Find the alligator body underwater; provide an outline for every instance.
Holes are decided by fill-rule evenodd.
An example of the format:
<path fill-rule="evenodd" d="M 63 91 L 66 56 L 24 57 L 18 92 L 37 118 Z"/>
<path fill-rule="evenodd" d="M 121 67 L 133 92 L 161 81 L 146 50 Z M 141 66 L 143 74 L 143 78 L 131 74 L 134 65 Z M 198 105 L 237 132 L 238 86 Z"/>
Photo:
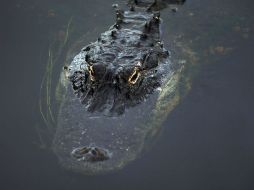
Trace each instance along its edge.
<path fill-rule="evenodd" d="M 115 4 L 116 14 L 116 23 L 105 32 L 101 34 L 97 41 L 86 46 L 76 55 L 70 65 L 64 67 L 64 71 L 67 77 L 66 84 L 66 92 L 65 97 L 61 104 L 57 120 L 57 129 L 53 144 L 53 148 L 63 166 L 67 168 L 87 174 L 95 174 L 110 171 L 121 168 L 130 161 L 134 159 L 142 151 L 147 140 L 155 135 L 159 129 L 163 121 L 177 98 L 174 93 L 179 79 L 178 71 L 172 69 L 169 57 L 170 53 L 163 47 L 163 43 L 161 37 L 161 21 L 159 12 L 166 3 L 181 4 L 185 2 L 176 0 L 168 1 L 160 1 L 137 0 L 128 2 L 129 10 L 121 10 Z"/>

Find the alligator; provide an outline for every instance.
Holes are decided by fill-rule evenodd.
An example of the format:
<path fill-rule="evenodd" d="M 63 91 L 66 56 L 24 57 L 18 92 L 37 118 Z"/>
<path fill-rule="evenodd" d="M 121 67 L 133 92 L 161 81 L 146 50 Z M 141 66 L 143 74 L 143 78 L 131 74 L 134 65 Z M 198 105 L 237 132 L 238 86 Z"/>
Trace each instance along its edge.
<path fill-rule="evenodd" d="M 165 115 L 170 106 L 164 102 L 169 102 L 168 97 L 174 99 L 172 95 L 178 81 L 178 77 L 172 69 L 170 59 L 170 52 L 165 49 L 161 36 L 161 25 L 160 10 L 164 9 L 168 4 L 183 4 L 186 0 L 129 0 L 127 10 L 120 9 L 118 5 L 113 4 L 116 14 L 116 22 L 106 32 L 102 33 L 96 41 L 85 46 L 73 59 L 70 65 L 64 67 L 64 72 L 67 78 L 67 88 L 65 98 L 61 105 L 58 117 L 58 122 L 57 129 L 53 145 L 54 150 L 63 166 L 87 174 L 94 174 L 113 170 L 118 168 L 122 168 L 128 162 L 135 159 L 144 147 L 144 143 L 148 136 L 152 136 L 159 127 L 158 121 L 162 121 L 159 115 Z M 161 90 L 167 86 L 166 90 Z"/>

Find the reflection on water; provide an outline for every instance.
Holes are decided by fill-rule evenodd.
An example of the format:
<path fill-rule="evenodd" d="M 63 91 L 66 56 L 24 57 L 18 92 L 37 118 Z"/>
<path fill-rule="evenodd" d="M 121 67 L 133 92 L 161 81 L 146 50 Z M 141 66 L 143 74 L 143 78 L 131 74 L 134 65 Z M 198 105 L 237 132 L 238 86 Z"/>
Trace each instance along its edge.
<path fill-rule="evenodd" d="M 254 169 L 253 162 L 253 152 L 252 127 L 253 99 L 254 91 L 253 86 L 252 67 L 253 32 L 254 28 L 251 1 L 212 1 L 190 0 L 175 13 L 167 9 L 162 12 L 163 24 L 163 37 L 166 48 L 172 50 L 172 60 L 183 61 L 181 51 L 191 52 L 195 58 L 197 65 L 190 74 L 194 78 L 190 92 L 168 118 L 160 138 L 152 150 L 116 174 L 94 177 L 77 176 L 62 170 L 57 161 L 47 149 L 38 149 L 39 145 L 48 146 L 48 134 L 42 134 L 42 142 L 37 139 L 36 130 L 45 125 L 43 119 L 39 124 L 40 116 L 38 105 L 40 82 L 43 78 L 45 68 L 55 67 L 51 72 L 46 72 L 44 83 L 50 83 L 51 89 L 46 90 L 42 97 L 50 109 L 44 117 L 54 125 L 55 118 L 51 116 L 54 112 L 57 105 L 52 105 L 48 97 L 55 97 L 56 82 L 59 78 L 56 71 L 60 70 L 63 65 L 54 63 L 63 63 L 70 60 L 71 56 L 66 58 L 67 52 L 74 52 L 84 45 L 94 40 L 114 22 L 114 16 L 111 12 L 111 5 L 113 1 L 60 1 L 38 1 L 18 1 L 9 3 L 3 11 L 9 17 L 1 17 L 6 25 L 1 35 L 3 51 L 3 77 L 9 81 L 3 85 L 3 89 L 8 89 L 8 93 L 3 93 L 3 99 L 11 98 L 12 101 L 4 104 L 3 108 L 7 117 L 3 118 L 4 130 L 1 137 L 4 152 L 11 152 L 2 156 L 2 161 L 6 164 L 1 173 L 4 180 L 4 189 L 12 189 L 21 186 L 31 189 L 38 188 L 53 188 L 69 189 L 73 187 L 80 189 L 86 187 L 92 189 L 125 187 L 130 190 L 134 187 L 150 189 L 161 188 L 184 189 L 253 189 L 251 178 Z M 10 84 L 16 84 L 17 78 L 9 78 L 10 69 L 14 76 L 19 76 L 19 84 L 10 89 Z M 74 47 L 71 42 L 77 41 L 85 34 L 81 44 Z M 10 179 L 15 180 L 13 184 L 8 184 Z M 58 91 L 58 98 L 62 91 Z M 44 182 L 37 182 L 40 178 Z M 17 99 L 17 90 L 20 94 Z M 34 127 L 36 122 L 38 127 Z"/>

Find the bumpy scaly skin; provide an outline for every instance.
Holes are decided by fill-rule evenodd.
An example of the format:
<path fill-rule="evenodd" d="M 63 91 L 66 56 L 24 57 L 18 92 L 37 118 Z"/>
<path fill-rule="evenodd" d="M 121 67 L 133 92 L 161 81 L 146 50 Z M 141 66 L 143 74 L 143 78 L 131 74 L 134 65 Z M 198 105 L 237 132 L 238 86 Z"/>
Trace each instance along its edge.
<path fill-rule="evenodd" d="M 160 36 L 160 25 L 161 21 L 159 12 L 146 11 L 151 6 L 140 4 L 142 6 L 131 7 L 129 11 L 122 11 L 116 7 L 116 23 L 107 31 L 101 34 L 97 41 L 83 48 L 79 54 L 74 59 L 68 68 L 69 79 L 72 83 L 75 94 L 79 97 L 81 101 L 90 112 L 98 111 L 108 114 L 122 114 L 126 108 L 133 106 L 141 102 L 158 87 L 160 86 L 164 75 L 167 71 L 165 70 L 169 54 L 163 47 Z"/>

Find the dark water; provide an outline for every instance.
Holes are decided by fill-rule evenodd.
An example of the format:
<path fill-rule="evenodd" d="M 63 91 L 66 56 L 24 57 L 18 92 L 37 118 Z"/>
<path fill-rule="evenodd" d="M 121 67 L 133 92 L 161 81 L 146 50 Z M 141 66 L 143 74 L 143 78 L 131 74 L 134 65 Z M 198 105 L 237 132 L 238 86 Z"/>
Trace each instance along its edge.
<path fill-rule="evenodd" d="M 193 81 L 191 90 L 185 98 L 169 116 L 164 125 L 162 133 L 154 146 L 146 153 L 123 169 L 111 174 L 95 176 L 84 176 L 67 171 L 61 168 L 56 158 L 50 150 L 41 147 L 36 126 L 43 125 L 38 106 L 40 86 L 45 71 L 49 48 L 53 41 L 63 41 L 69 19 L 73 17 L 73 26 L 70 32 L 70 40 L 76 41 L 82 34 L 87 33 L 87 41 L 93 41 L 114 22 L 111 5 L 113 1 L 94 0 L 76 1 L 59 0 L 51 1 L 32 0 L 22 1 L 1 2 L 0 12 L 1 28 L 0 32 L 1 86 L 1 121 L 0 144 L 1 151 L 0 160 L 0 189 L 92 189 L 143 189 L 204 190 L 230 190 L 237 189 L 250 190 L 254 189 L 254 142 L 253 138 L 254 108 L 253 46 L 254 16 L 252 12 L 254 7 L 252 1 L 226 0 L 216 0 L 212 1 L 202 0 L 189 0 L 175 15 L 169 10 L 163 10 L 162 17 L 164 21 L 163 30 L 166 45 L 172 48 L 173 55 L 180 56 L 174 50 L 174 44 L 180 44 L 191 49 L 197 58 L 197 67 L 193 72 Z M 60 70 L 62 65 L 54 66 Z"/>

